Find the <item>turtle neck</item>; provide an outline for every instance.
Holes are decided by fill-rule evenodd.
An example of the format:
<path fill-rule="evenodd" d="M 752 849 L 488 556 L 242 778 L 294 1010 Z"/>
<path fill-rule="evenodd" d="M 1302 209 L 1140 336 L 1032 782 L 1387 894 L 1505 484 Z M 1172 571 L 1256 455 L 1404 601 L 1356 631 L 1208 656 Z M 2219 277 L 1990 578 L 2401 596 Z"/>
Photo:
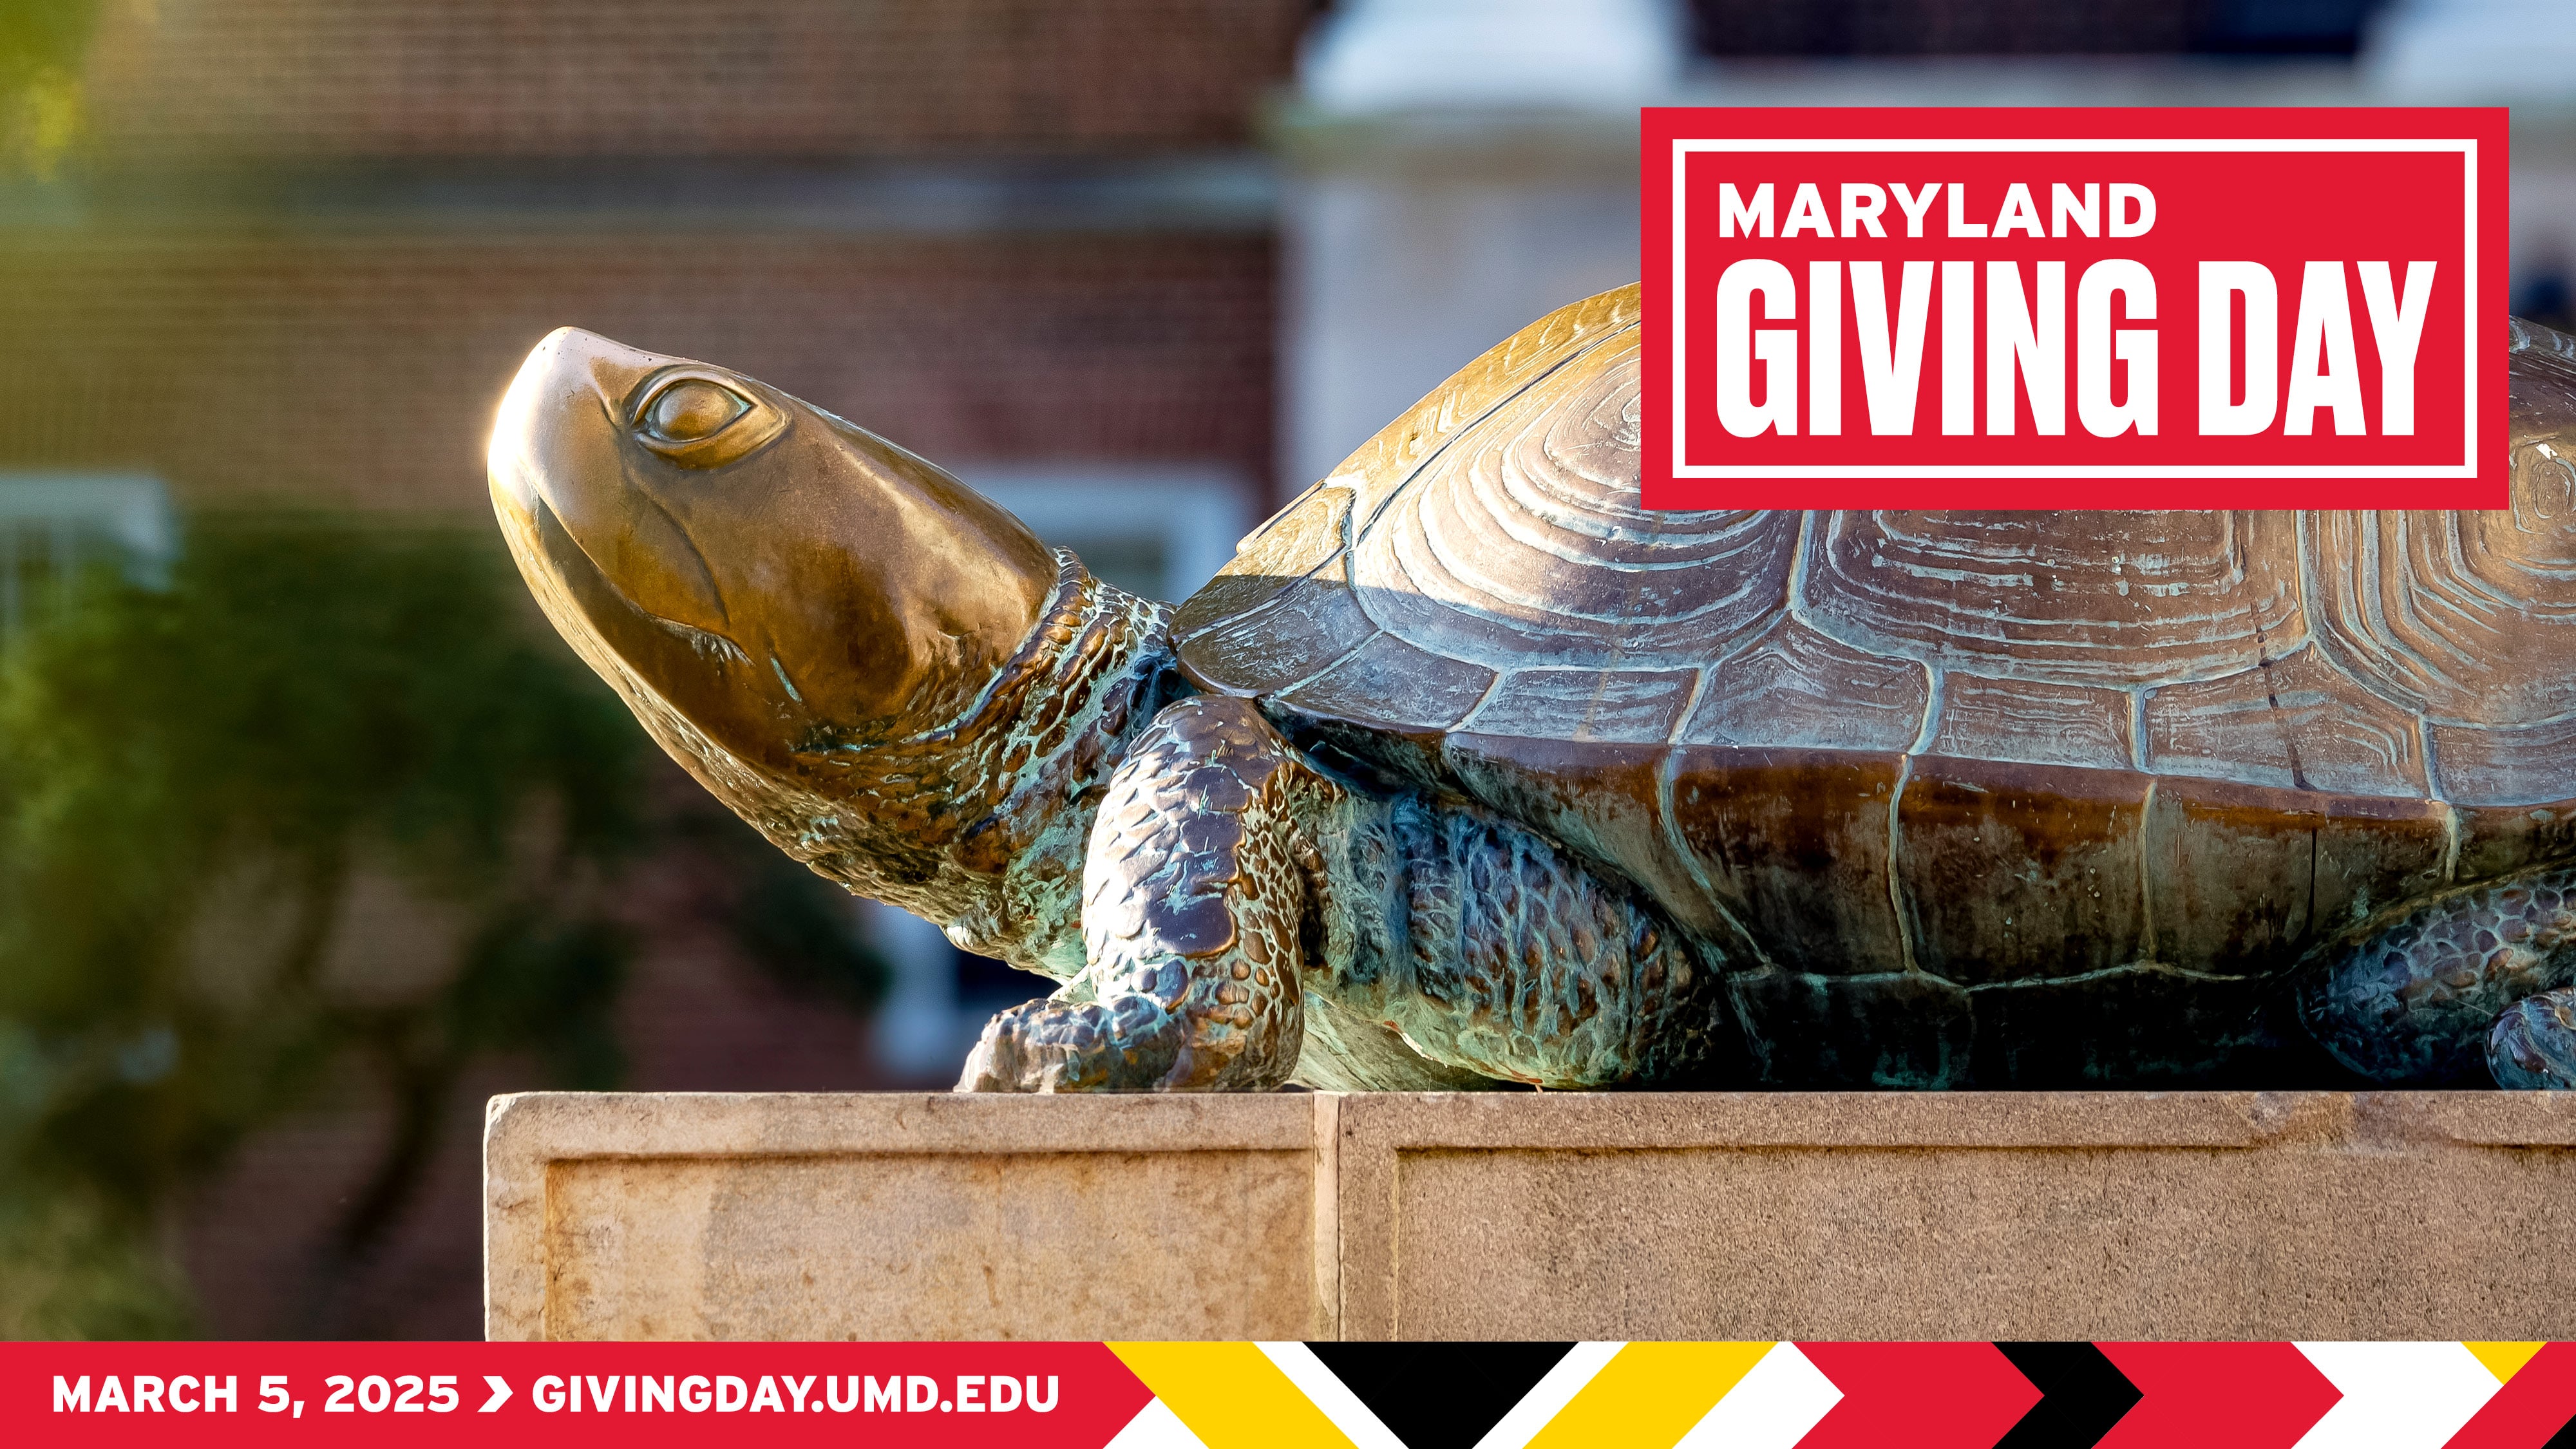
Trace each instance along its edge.
<path fill-rule="evenodd" d="M 1062 978 L 1081 970 L 1080 893 L 1084 849 L 1100 795 L 1134 737 L 1163 705 L 1188 689 L 1178 678 L 1168 641 L 1169 607 L 1102 584 L 1068 551 L 1058 550 L 1059 578 L 1034 627 L 977 697 L 960 714 L 918 732 L 814 758 L 806 774 L 833 803 L 805 824 L 817 834 L 784 846 L 823 875 L 943 925 L 960 947 Z"/>
<path fill-rule="evenodd" d="M 1102 584 L 1068 551 L 1057 550 L 1058 580 L 1027 636 L 965 709 L 928 727 L 800 751 L 790 774 L 759 767 L 724 748 L 641 686 L 625 690 L 647 727 L 701 783 L 788 854 L 860 895 L 882 900 L 942 925 L 959 946 L 1062 979 L 1081 970 L 1080 888 L 1090 825 L 1107 782 L 1136 736 L 1165 704 L 1187 692 L 1167 640 L 1171 607 Z"/>

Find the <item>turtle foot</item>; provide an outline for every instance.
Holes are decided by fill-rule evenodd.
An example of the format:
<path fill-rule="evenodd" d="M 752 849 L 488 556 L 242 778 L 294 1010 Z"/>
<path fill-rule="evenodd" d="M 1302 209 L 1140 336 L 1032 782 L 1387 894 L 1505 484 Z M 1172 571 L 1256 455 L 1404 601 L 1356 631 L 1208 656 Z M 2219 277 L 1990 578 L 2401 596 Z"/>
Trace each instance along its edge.
<path fill-rule="evenodd" d="M 2498 1086 L 2509 1089 L 2543 1089 L 2576 1090 L 2576 986 L 2537 994 L 2515 1003 L 2499 1016 L 2487 1040 L 2487 1062 Z"/>
<path fill-rule="evenodd" d="M 1107 1003 L 1040 1000 L 998 1014 L 987 1025 L 967 1061 L 956 1090 L 962 1092 L 1060 1092 L 1153 1090 L 1164 1082 L 1182 1052 L 1184 1024 L 1150 996 L 1122 995 Z"/>

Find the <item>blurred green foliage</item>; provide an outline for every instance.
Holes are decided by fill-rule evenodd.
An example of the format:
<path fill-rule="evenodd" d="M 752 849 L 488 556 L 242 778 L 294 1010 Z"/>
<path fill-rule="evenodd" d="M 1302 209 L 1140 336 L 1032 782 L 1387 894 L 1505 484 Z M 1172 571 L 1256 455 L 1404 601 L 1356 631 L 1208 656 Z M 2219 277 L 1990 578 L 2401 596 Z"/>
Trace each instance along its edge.
<path fill-rule="evenodd" d="M 0 169 L 51 173 L 78 135 L 81 116 L 81 67 L 97 18 L 100 0 L 0 0 Z"/>
<path fill-rule="evenodd" d="M 675 835 L 716 833 L 730 846 L 707 857 L 736 877 L 737 932 L 752 955 L 787 979 L 863 1004 L 877 978 L 828 889 L 734 825 L 649 811 L 638 788 L 644 737 L 612 695 L 530 622 L 505 556 L 482 533 L 400 530 L 306 517 L 200 522 L 165 588 L 141 587 L 104 570 L 84 580 L 73 605 L 0 653 L 0 1335 L 126 1336 L 187 1330 L 187 1302 L 154 1244 L 177 1194 L 280 1115 L 359 1083 L 393 1104 L 385 1153 L 313 1267 L 317 1301 L 400 1214 L 430 1160 L 468 1064 L 500 1052 L 539 1063 L 555 1086 L 608 1087 L 621 1068 L 610 1018 L 630 948 L 610 887 L 619 862 Z M 383 920 L 354 929 L 350 905 L 370 883 L 413 906 L 393 924 L 432 965 L 381 970 Z"/>

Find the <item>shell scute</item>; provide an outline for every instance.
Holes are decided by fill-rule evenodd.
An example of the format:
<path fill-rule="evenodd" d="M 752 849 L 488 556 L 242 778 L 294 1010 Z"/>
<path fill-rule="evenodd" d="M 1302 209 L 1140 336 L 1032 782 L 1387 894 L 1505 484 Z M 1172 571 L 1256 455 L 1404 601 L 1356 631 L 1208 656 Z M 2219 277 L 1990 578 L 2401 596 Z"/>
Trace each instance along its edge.
<path fill-rule="evenodd" d="M 1764 954 L 1806 972 L 1857 975 L 1903 970 L 1908 956 L 1889 881 L 1892 853 L 1892 806 L 1906 767 L 1902 755 L 1696 746 L 1677 749 L 1672 767 L 1673 825 L 1714 896 L 1751 927 Z"/>
<path fill-rule="evenodd" d="M 2458 849 L 2453 879 L 2464 884 L 2506 875 L 2538 860 L 2576 857 L 2576 799 L 2564 799 L 2544 804 L 2492 807 L 2467 806 L 2457 808 Z"/>
<path fill-rule="evenodd" d="M 1279 696 L 1279 703 L 1298 712 L 1356 723 L 1417 730 L 1441 730 L 1456 724 L 1481 702 L 1496 678 L 1496 672 L 1465 660 L 1428 652 L 1390 634 L 1379 633 L 1311 679 Z"/>
<path fill-rule="evenodd" d="M 1625 743 L 1661 743 L 1671 737 L 1698 684 L 1698 670 L 1647 670 L 1613 671 L 1585 668 L 1530 668 L 1507 673 L 1467 725 L 1480 733 Z"/>
<path fill-rule="evenodd" d="M 1294 582 L 1252 612 L 1210 625 L 1188 640 L 1184 659 L 1198 680 L 1222 692 L 1248 696 L 1289 686 L 1307 678 L 1376 632 L 1350 587 L 1336 580 L 1312 576 Z"/>
<path fill-rule="evenodd" d="M 2072 684 L 1976 675 L 1962 671 L 1944 675 L 1936 717 L 1939 724 L 1927 750 L 1931 755 L 2039 764 L 2079 765 L 2113 771 L 2133 768 L 2132 696 L 2125 691 Z"/>
<path fill-rule="evenodd" d="M 1840 512 L 1826 515 L 1801 603 L 1813 623 L 1856 647 L 1982 674 L 2120 687 L 2233 672 L 2289 650 L 2303 635 L 2295 525 L 2277 513 L 2097 512 L 2045 513 Z"/>
<path fill-rule="evenodd" d="M 2144 823 L 2148 894 L 2158 959 L 2221 975 L 2272 970 L 2321 936 L 2343 928 L 2375 908 L 2440 886 L 2451 854 L 2447 808 L 2429 800 L 2375 799 L 2206 779 L 2159 777 Z"/>
<path fill-rule="evenodd" d="M 1561 368 L 1545 388 L 1524 393 L 1462 433 L 1355 530 L 1351 574 L 1375 620 L 1425 648 L 1507 668 L 1541 649 L 1558 665 L 1700 668 L 1725 647 L 1723 641 L 1767 623 L 1784 605 L 1797 528 L 1796 515 L 1754 511 L 1680 512 L 1646 510 L 1638 490 L 1637 436 L 1630 421 L 1640 385 L 1635 335 L 1625 332 Z"/>
<path fill-rule="evenodd" d="M 2310 649 L 2216 680 L 2174 685 L 2149 691 L 2143 705 L 2148 765 L 2161 773 L 2203 775 L 2308 790 L 2419 799 L 2429 793 L 2415 717 L 2375 695 Z"/>
<path fill-rule="evenodd" d="M 2308 516 L 2315 563 L 2314 609 L 2320 639 L 2340 663 L 2391 701 L 2444 722 L 2474 726 L 2529 724 L 2576 715 L 2576 672 L 2565 665 L 2576 649 L 2576 470 L 2558 449 L 2576 446 L 2575 438 L 2525 440 L 2515 452 L 2513 509 L 2496 511 L 2322 512 Z"/>
<path fill-rule="evenodd" d="M 2537 805 L 2576 796 L 2576 717 L 2527 725 L 2476 726 L 2429 723 L 2425 729 L 2434 778 L 2444 797 L 2460 804 L 2483 806 Z"/>
<path fill-rule="evenodd" d="M 2142 814 L 2152 782 L 2145 774 L 1926 756 L 1916 759 L 1897 808 L 1898 876 L 1910 917 L 1915 962 L 1925 971 L 1968 985 L 2088 974 L 2149 958 L 2140 855 Z"/>
<path fill-rule="evenodd" d="M 1910 750 L 1923 731 L 1930 694 L 1929 672 L 1918 662 L 1865 653 L 1821 633 L 1785 613 L 1758 636 L 1713 668 L 1702 702 L 1680 734 L 1682 742 L 1886 751 Z"/>

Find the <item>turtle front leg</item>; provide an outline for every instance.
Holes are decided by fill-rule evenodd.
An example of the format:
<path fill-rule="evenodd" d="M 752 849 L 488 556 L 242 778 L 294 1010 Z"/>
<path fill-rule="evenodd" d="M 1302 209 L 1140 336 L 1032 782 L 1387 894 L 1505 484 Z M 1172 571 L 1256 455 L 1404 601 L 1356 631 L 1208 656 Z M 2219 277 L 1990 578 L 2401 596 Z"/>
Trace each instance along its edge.
<path fill-rule="evenodd" d="M 2558 864 L 2447 892 L 2377 917 L 2328 947 L 2301 986 L 2300 1009 L 2313 1034 L 2344 1064 L 2379 1081 L 2430 1084 L 2475 1080 L 2481 1061 L 2500 1086 L 2576 1088 L 2576 881 L 2576 867 Z"/>
<path fill-rule="evenodd" d="M 1311 875 L 1291 819 L 1289 792 L 1336 789 L 1302 765 L 1250 702 L 1196 697 L 1165 709 L 1113 776 L 1090 836 L 1084 879 L 1085 972 L 1053 997 L 996 1016 L 968 1060 L 960 1091 L 1265 1090 L 1284 1084 L 1298 1061 L 1303 1032 L 1299 933 Z"/>

